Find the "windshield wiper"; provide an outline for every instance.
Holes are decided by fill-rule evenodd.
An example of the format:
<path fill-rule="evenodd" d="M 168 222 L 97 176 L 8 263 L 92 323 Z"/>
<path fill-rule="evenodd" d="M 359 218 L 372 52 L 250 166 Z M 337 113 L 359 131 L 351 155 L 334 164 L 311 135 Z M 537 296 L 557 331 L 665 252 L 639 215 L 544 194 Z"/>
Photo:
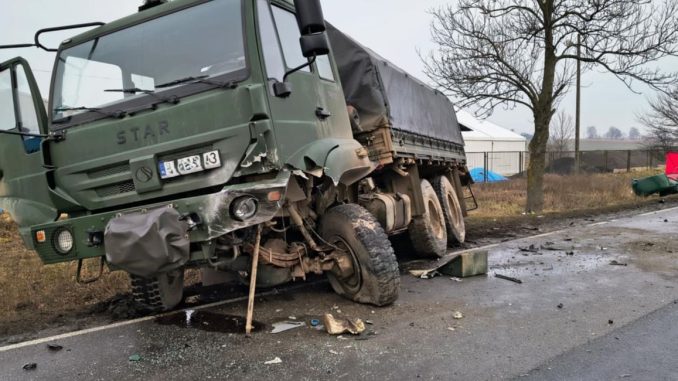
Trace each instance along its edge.
<path fill-rule="evenodd" d="M 196 83 L 202 83 L 211 85 L 216 86 L 220 88 L 228 88 L 233 89 L 237 88 L 237 82 L 233 81 L 226 82 L 222 82 L 210 80 L 208 75 L 203 75 L 201 76 L 191 76 L 175 80 L 156 86 L 156 89 L 166 88 L 189 82 Z"/>
<path fill-rule="evenodd" d="M 190 76 L 178 79 L 156 86 L 156 90 L 158 88 L 166 88 L 174 86 L 188 82 L 194 82 L 200 80 L 202 80 L 208 77 L 207 75 L 202 75 L 204 76 L 193 77 L 195 76 Z"/>
<path fill-rule="evenodd" d="M 157 94 L 156 95 L 154 90 L 147 90 L 136 88 L 129 88 L 127 89 L 108 89 L 103 91 L 108 92 L 119 92 L 127 94 L 134 94 L 141 93 L 149 95 L 163 103 L 178 104 L 181 100 L 175 95 L 168 97 L 161 96 Z"/>
<path fill-rule="evenodd" d="M 78 106 L 80 107 L 63 107 L 54 109 L 55 112 L 74 111 L 85 111 L 98 113 L 107 117 L 115 118 L 120 119 L 126 116 L 127 112 L 121 110 L 110 112 L 104 111 L 99 108 L 97 108 Z M 54 124 L 62 124 L 70 122 L 72 116 L 68 116 L 53 121 Z"/>

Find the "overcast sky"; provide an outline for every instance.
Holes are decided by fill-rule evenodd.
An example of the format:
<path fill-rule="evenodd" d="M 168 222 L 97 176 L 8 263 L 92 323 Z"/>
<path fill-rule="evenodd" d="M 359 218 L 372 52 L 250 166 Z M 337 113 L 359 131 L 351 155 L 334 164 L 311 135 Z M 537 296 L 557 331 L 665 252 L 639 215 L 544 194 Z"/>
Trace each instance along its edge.
<path fill-rule="evenodd" d="M 430 29 L 431 17 L 427 11 L 442 5 L 452 3 L 457 0 L 322 0 L 326 18 L 339 28 L 402 68 L 425 81 L 429 82 L 422 72 L 423 65 L 417 52 L 428 52 L 435 48 L 430 41 Z M 34 0 L 3 0 L 3 10 L 0 14 L 0 45 L 31 42 L 36 29 L 60 25 L 97 21 L 108 22 L 135 12 L 143 0 L 60 0 L 56 1 Z M 582 104 L 582 129 L 594 124 L 602 134 L 612 125 L 626 131 L 637 124 L 636 115 L 647 109 L 647 100 L 655 95 L 650 90 L 640 95 L 631 93 L 624 85 L 612 76 L 593 72 L 585 75 Z M 28 49 L 0 50 L 0 62 L 19 55 L 29 59 L 44 95 L 47 96 L 54 55 L 34 48 Z M 489 119 L 498 124 L 518 132 L 532 132 L 532 116 L 527 109 L 506 110 L 500 106 Z M 574 116 L 574 88 L 560 107 Z M 54 34 L 49 40 L 56 46 L 58 42 L 68 37 L 68 34 Z M 675 66 L 677 60 L 662 63 L 664 67 Z"/>

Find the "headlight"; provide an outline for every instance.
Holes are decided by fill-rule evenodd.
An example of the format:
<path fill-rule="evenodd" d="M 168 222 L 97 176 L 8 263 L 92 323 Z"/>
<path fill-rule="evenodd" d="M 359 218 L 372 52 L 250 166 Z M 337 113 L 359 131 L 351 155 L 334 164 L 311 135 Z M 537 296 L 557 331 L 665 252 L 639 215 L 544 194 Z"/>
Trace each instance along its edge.
<path fill-rule="evenodd" d="M 237 220 L 244 221 L 253 217 L 256 215 L 258 208 L 258 203 L 255 197 L 247 196 L 243 196 L 233 201 L 230 208 L 232 217 Z"/>
<path fill-rule="evenodd" d="M 56 250 L 60 253 L 65 255 L 71 252 L 74 246 L 74 239 L 72 233 L 67 229 L 63 229 L 56 232 L 53 239 L 54 245 Z"/>

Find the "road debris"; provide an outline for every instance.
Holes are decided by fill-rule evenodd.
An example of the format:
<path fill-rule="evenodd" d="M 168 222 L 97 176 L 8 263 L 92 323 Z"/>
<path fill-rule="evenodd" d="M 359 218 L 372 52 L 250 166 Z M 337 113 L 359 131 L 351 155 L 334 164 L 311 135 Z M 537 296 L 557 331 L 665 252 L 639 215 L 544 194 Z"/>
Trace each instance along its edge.
<path fill-rule="evenodd" d="M 460 278 L 456 277 L 451 277 L 450 280 L 457 282 L 462 282 L 464 281 Z"/>
<path fill-rule="evenodd" d="M 510 281 L 516 283 L 521 284 L 523 283 L 522 280 L 512 277 L 507 276 L 500 274 L 495 273 L 495 277 L 501 279 Z"/>
<path fill-rule="evenodd" d="M 411 270 L 409 271 L 412 276 L 422 279 L 431 279 L 441 275 L 441 273 L 435 269 L 431 270 L 430 269 L 428 270 Z"/>
<path fill-rule="evenodd" d="M 454 311 L 452 317 L 457 320 L 463 319 L 464 317 L 463 313 L 459 311 Z"/>
<path fill-rule="evenodd" d="M 558 309 L 562 309 L 564 308 L 564 304 L 562 303 L 558 304 L 557 307 Z"/>
<path fill-rule="evenodd" d="M 37 367 L 37 363 L 28 363 L 24 365 L 23 368 L 26 371 L 31 371 L 36 369 Z"/>
<path fill-rule="evenodd" d="M 312 319 L 310 320 L 310 324 L 312 327 L 316 327 L 320 325 L 320 320 L 318 319 Z"/>
<path fill-rule="evenodd" d="M 628 264 L 626 263 L 620 262 L 616 260 L 611 260 L 609 264 L 613 266 L 628 266 Z"/>
<path fill-rule="evenodd" d="M 128 360 L 131 362 L 137 362 L 141 361 L 141 356 L 138 354 L 134 354 L 130 356 L 129 356 Z"/>
<path fill-rule="evenodd" d="M 56 344 L 47 344 L 47 348 L 51 351 L 55 352 L 59 351 L 63 349 L 63 346 Z"/>
<path fill-rule="evenodd" d="M 273 329 L 270 333 L 275 334 L 287 331 L 305 326 L 305 322 L 291 321 L 284 321 L 282 322 L 278 322 L 273 324 Z"/>
<path fill-rule="evenodd" d="M 610 319 L 609 321 L 608 319 L 608 324 L 611 325 L 615 324 L 614 323 L 614 321 Z"/>
<path fill-rule="evenodd" d="M 532 244 L 528 247 L 519 247 L 519 250 L 523 252 L 539 253 L 539 249 L 533 244 Z"/>
<path fill-rule="evenodd" d="M 338 352 L 334 350 L 329 350 L 330 353 L 335 355 L 339 355 L 339 352 Z"/>
<path fill-rule="evenodd" d="M 453 327 L 449 327 L 446 329 L 453 332 L 457 330 Z"/>
<path fill-rule="evenodd" d="M 283 362 L 280 357 L 276 357 L 272 360 L 270 360 L 263 363 L 266 365 L 281 364 Z"/>
<path fill-rule="evenodd" d="M 354 335 L 358 335 L 364 331 L 365 331 L 365 325 L 364 321 L 358 318 L 352 319 L 348 318 L 336 319 L 333 315 L 328 313 L 323 316 L 324 324 L 327 332 L 332 335 L 340 335 L 344 333 L 350 333 Z"/>

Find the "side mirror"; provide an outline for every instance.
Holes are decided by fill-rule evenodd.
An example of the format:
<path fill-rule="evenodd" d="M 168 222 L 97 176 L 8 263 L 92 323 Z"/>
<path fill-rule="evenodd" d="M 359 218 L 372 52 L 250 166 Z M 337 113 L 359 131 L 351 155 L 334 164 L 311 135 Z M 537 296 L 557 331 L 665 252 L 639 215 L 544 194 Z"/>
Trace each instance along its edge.
<path fill-rule="evenodd" d="M 303 56 L 307 58 L 328 55 L 330 51 L 329 46 L 327 35 L 325 32 L 313 34 L 304 35 L 300 38 L 300 42 Z"/>
<path fill-rule="evenodd" d="M 325 32 L 326 28 L 320 0 L 294 0 L 294 4 L 296 9 L 296 16 L 301 34 L 304 35 L 308 35 Z"/>

